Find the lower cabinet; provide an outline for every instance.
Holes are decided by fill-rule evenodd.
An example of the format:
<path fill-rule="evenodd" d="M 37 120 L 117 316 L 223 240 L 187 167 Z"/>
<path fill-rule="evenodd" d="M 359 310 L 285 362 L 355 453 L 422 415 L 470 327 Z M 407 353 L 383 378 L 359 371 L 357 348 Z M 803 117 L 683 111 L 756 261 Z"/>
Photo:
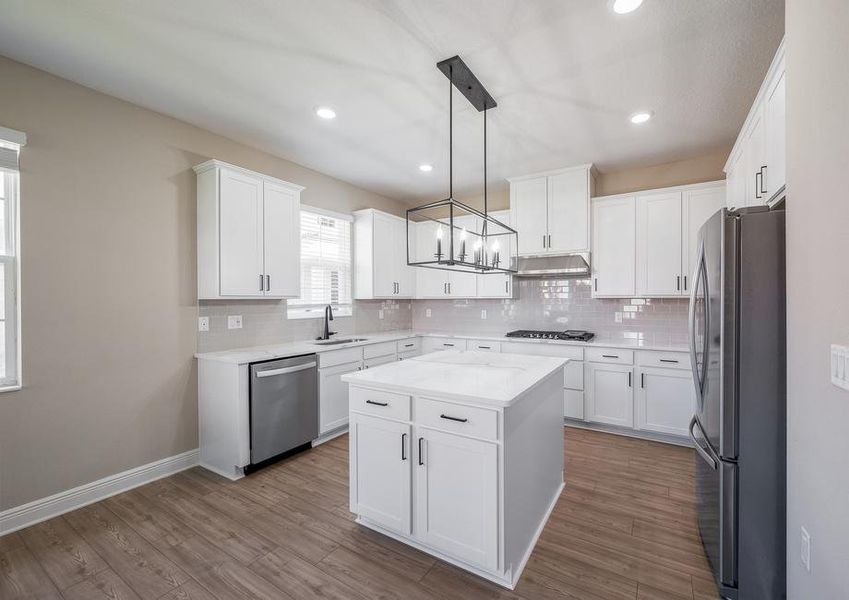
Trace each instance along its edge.
<path fill-rule="evenodd" d="M 586 363 L 585 373 L 586 399 L 586 412 L 585 419 L 590 422 L 594 422 L 625 427 L 634 427 L 633 400 L 633 368 L 629 365 L 594 363 Z"/>
<path fill-rule="evenodd" d="M 569 389 L 564 389 L 564 417 L 573 419 L 582 420 L 585 418 L 584 405 L 584 391 Z"/>
<path fill-rule="evenodd" d="M 414 466 L 415 488 L 414 498 L 416 535 L 423 543 L 471 564 L 493 571 L 498 567 L 498 453 L 496 444 L 424 428 L 415 428 L 417 462 Z"/>
<path fill-rule="evenodd" d="M 319 369 L 319 433 L 323 434 L 348 424 L 349 413 L 348 396 L 348 384 L 341 380 L 342 375 L 359 370 L 363 367 L 362 360 L 331 366 Z"/>
<path fill-rule="evenodd" d="M 696 401 L 692 375 L 689 371 L 668 369 L 644 368 L 636 370 L 636 379 L 637 383 L 635 409 L 635 429 L 679 436 L 687 436 L 689 423 L 695 411 Z"/>
<path fill-rule="evenodd" d="M 383 364 L 387 364 L 396 361 L 396 354 L 388 355 L 370 358 L 364 360 L 363 365 L 365 369 L 372 368 Z"/>
<path fill-rule="evenodd" d="M 350 441 L 350 480 L 352 484 L 350 491 L 350 508 L 352 512 L 366 517 L 386 528 L 407 535 L 411 534 L 411 429 L 410 425 L 386 419 L 353 413 L 349 429 Z"/>

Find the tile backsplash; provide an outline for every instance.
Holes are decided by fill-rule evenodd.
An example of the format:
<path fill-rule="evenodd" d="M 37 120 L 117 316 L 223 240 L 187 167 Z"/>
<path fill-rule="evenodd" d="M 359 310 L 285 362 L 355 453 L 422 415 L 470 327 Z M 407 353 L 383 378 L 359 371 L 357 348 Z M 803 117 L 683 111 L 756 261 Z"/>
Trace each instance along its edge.
<path fill-rule="evenodd" d="M 210 327 L 209 332 L 198 332 L 198 352 L 207 352 L 309 339 L 315 339 L 323 330 L 323 319 L 287 319 L 287 301 L 258 300 L 228 301 L 224 300 L 199 301 L 199 317 L 209 317 Z M 411 329 L 411 302 L 394 300 L 354 301 L 352 317 L 336 317 L 331 324 L 331 330 L 343 335 L 369 332 Z M 242 329 L 228 330 L 227 324 L 227 315 L 242 315 Z M 383 319 L 379 318 L 379 310 L 383 311 Z"/>
<path fill-rule="evenodd" d="M 592 299 L 590 279 L 527 279 L 515 278 L 514 287 L 518 293 L 515 299 L 430 300 L 412 302 L 412 325 L 415 330 L 480 334 L 503 334 L 511 330 L 522 329 L 554 330 L 579 329 L 594 332 L 598 341 L 641 340 L 648 344 L 669 345 L 684 345 L 687 341 L 688 299 Z M 481 310 L 486 310 L 486 319 L 481 318 Z M 431 317 L 425 316 L 429 308 Z"/>

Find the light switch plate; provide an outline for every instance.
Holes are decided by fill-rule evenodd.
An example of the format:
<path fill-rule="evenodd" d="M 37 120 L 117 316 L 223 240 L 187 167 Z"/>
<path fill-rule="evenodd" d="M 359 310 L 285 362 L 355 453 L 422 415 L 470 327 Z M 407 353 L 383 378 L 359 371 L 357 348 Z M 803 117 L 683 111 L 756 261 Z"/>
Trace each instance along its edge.
<path fill-rule="evenodd" d="M 198 317 L 198 331 L 203 332 L 209 332 L 209 316 Z"/>
<path fill-rule="evenodd" d="M 242 315 L 228 315 L 228 329 L 242 329 Z"/>
<path fill-rule="evenodd" d="M 830 375 L 832 384 L 845 390 L 849 391 L 849 347 L 831 344 L 830 363 Z"/>

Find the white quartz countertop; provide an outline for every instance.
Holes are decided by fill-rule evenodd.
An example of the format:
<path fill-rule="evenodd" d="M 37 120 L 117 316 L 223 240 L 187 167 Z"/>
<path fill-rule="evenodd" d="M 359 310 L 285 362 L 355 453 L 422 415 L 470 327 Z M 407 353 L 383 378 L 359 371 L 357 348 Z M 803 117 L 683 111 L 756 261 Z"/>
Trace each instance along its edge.
<path fill-rule="evenodd" d="M 482 335 L 471 333 L 420 332 L 411 329 L 387 332 L 355 334 L 339 334 L 338 337 L 343 339 L 349 337 L 366 338 L 362 341 L 332 345 L 318 345 L 315 340 L 308 340 L 234 349 L 230 350 L 194 354 L 197 359 L 237 364 L 242 364 L 315 353 L 329 352 L 340 349 L 406 339 L 417 336 L 426 337 L 437 337 L 537 344 L 564 345 L 569 346 L 615 348 L 664 351 L 669 352 L 688 352 L 686 345 L 661 345 L 647 344 L 639 340 L 624 339 L 616 340 L 595 339 L 590 342 L 509 338 L 503 335 Z"/>
<path fill-rule="evenodd" d="M 561 369 L 569 359 L 475 351 L 438 351 L 405 360 L 343 375 L 342 380 L 354 385 L 414 395 L 423 395 L 502 407 L 510 405 L 545 378 Z"/>

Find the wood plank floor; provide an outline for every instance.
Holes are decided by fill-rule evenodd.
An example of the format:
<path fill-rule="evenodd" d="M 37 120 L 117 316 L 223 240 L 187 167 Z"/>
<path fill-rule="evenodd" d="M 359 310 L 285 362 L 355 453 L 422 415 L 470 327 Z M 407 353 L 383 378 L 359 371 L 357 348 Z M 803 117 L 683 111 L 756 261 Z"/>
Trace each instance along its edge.
<path fill-rule="evenodd" d="M 396 600 L 497 598 L 516 600 L 578 600 L 717 599 L 694 519 L 693 450 L 579 429 L 565 429 L 565 489 L 514 593 L 355 524 L 347 508 L 347 435 L 232 483 L 201 468 L 192 469 L 0 538 L 0 599 L 24 598 L 209 600 L 252 599 Z"/>

